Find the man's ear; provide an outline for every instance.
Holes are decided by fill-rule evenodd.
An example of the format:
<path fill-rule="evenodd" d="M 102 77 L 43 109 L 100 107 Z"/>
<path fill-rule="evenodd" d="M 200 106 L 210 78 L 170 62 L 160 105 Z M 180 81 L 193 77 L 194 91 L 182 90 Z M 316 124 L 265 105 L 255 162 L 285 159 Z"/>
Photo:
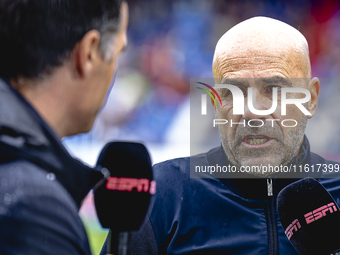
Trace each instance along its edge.
<path fill-rule="evenodd" d="M 74 49 L 74 53 L 76 69 L 77 72 L 80 77 L 86 77 L 94 68 L 98 61 L 102 59 L 102 55 L 100 49 L 100 35 L 99 31 L 95 30 L 89 30 L 78 43 Z"/>
<path fill-rule="evenodd" d="M 318 99 L 320 90 L 320 84 L 319 79 L 315 77 L 309 82 L 308 86 L 308 90 L 309 90 L 311 94 L 311 98 L 308 104 L 308 111 L 313 115 L 309 115 L 308 117 L 309 119 L 313 117 L 317 108 L 318 103 Z"/>

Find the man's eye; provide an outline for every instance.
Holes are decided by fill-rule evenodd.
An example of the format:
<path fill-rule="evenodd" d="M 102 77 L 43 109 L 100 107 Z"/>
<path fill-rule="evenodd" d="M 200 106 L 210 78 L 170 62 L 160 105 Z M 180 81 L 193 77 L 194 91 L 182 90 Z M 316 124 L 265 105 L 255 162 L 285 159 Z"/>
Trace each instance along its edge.
<path fill-rule="evenodd" d="M 231 95 L 231 91 L 228 89 L 222 89 L 220 94 L 222 98 L 227 97 Z"/>
<path fill-rule="evenodd" d="M 265 88 L 265 92 L 268 93 L 272 93 L 273 92 L 273 88 L 277 88 L 277 91 L 280 92 L 280 87 L 278 86 L 270 85 L 272 86 L 268 86 Z"/>
<path fill-rule="evenodd" d="M 244 96 L 247 96 L 247 89 L 243 88 L 241 88 L 242 91 Z"/>
<path fill-rule="evenodd" d="M 224 97 L 226 97 L 233 96 L 232 92 L 230 91 L 232 90 L 226 89 L 224 90 L 222 90 L 221 96 Z M 247 89 L 243 88 L 240 88 L 243 93 L 244 96 L 247 96 Z"/>

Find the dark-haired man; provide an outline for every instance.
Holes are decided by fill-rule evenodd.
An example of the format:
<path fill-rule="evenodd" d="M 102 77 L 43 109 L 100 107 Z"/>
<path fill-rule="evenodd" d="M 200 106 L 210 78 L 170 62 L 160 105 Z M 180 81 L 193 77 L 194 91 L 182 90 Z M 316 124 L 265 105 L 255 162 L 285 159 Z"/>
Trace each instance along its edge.
<path fill-rule="evenodd" d="M 213 74 L 217 84 L 230 86 L 228 88 L 217 88 L 222 103 L 212 103 L 218 120 L 229 120 L 218 126 L 222 145 L 207 152 L 192 157 L 170 160 L 154 166 L 154 177 L 157 182 L 157 190 L 152 209 L 140 230 L 132 236 L 134 254 L 238 254 L 298 254 L 285 235 L 276 211 L 276 199 L 278 194 L 284 187 L 300 178 L 313 177 L 319 180 L 329 191 L 338 202 L 340 197 L 340 180 L 329 177 L 339 177 L 339 173 L 334 173 L 333 169 L 339 169 L 339 163 L 327 160 L 311 152 L 307 138 L 304 134 L 308 118 L 313 117 L 317 106 L 320 87 L 318 78 L 311 78 L 311 69 L 307 41 L 298 30 L 280 21 L 264 17 L 254 17 L 238 24 L 225 33 L 217 43 L 213 61 Z M 301 92 L 287 93 L 286 97 L 294 102 L 304 100 L 306 94 L 311 95 L 299 108 L 293 104 L 286 105 L 286 115 L 280 113 L 282 109 L 279 98 L 277 107 L 271 110 L 274 100 L 274 91 L 281 93 L 294 88 Z M 243 103 L 237 106 L 244 110 L 235 114 L 235 90 L 239 91 L 238 100 L 244 98 Z M 269 171 L 270 167 L 283 167 L 284 171 Z M 298 124 L 284 122 L 285 119 L 294 119 Z M 214 167 L 214 171 L 195 171 L 199 169 L 208 169 Z M 309 171 L 298 171 L 309 167 Z M 309 114 L 305 114 L 301 109 L 307 110 Z M 255 114 L 257 109 L 262 114 Z M 294 173 L 294 167 L 299 170 Z M 310 170 L 315 166 L 315 172 Z M 321 165 L 322 169 L 316 170 Z"/>
<path fill-rule="evenodd" d="M 128 20 L 128 5 L 120 0 L 2 0 L 0 4 L 0 173 L 0 254 L 54 254 L 58 255 L 75 254 L 91 254 L 87 237 L 78 213 L 82 201 L 92 187 L 103 177 L 101 173 L 82 164 L 70 156 L 60 142 L 62 137 L 89 131 L 103 102 L 111 84 L 117 58 L 126 45 L 126 32 Z"/>

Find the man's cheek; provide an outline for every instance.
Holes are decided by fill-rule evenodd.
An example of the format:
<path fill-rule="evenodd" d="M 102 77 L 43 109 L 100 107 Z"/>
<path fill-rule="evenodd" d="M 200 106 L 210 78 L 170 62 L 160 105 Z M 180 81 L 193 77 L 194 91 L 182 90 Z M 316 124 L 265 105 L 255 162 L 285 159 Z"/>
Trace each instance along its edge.
<path fill-rule="evenodd" d="M 288 119 L 289 117 L 289 112 L 287 112 L 287 115 L 281 115 L 281 109 L 278 105 L 278 108 L 271 114 L 271 118 L 274 119 L 266 122 L 268 122 L 267 125 L 270 125 L 272 127 L 277 124 L 277 125 L 281 126 L 281 122 L 285 119 Z"/>
<path fill-rule="evenodd" d="M 223 116 L 230 118 L 233 116 L 233 108 L 231 104 L 227 103 L 225 104 L 223 104 L 223 106 L 219 108 L 220 115 Z"/>
<path fill-rule="evenodd" d="M 286 115 L 282 115 L 282 119 L 294 119 L 298 121 L 304 114 L 301 111 L 297 106 L 293 105 L 287 105 Z"/>
<path fill-rule="evenodd" d="M 245 120 L 242 117 L 242 115 L 232 115 L 228 120 L 228 133 L 230 137 L 228 138 L 233 139 L 234 139 L 238 128 L 242 128 L 245 126 L 242 124 L 236 124 L 239 123 L 244 123 Z M 246 122 L 245 124 L 247 125 Z"/>

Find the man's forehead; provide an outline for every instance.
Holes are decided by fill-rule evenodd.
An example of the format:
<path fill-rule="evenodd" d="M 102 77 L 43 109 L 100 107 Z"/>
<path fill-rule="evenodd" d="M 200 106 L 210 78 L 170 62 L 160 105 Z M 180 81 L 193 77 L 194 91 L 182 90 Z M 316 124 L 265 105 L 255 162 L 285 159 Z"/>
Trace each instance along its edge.
<path fill-rule="evenodd" d="M 275 85 L 281 85 L 287 87 L 292 87 L 294 82 L 292 79 L 280 76 L 271 76 L 273 77 L 253 78 L 222 78 L 221 80 L 221 84 L 229 84 L 239 86 L 248 86 L 253 83 L 257 85 L 261 84 L 268 85 L 266 84 Z"/>

